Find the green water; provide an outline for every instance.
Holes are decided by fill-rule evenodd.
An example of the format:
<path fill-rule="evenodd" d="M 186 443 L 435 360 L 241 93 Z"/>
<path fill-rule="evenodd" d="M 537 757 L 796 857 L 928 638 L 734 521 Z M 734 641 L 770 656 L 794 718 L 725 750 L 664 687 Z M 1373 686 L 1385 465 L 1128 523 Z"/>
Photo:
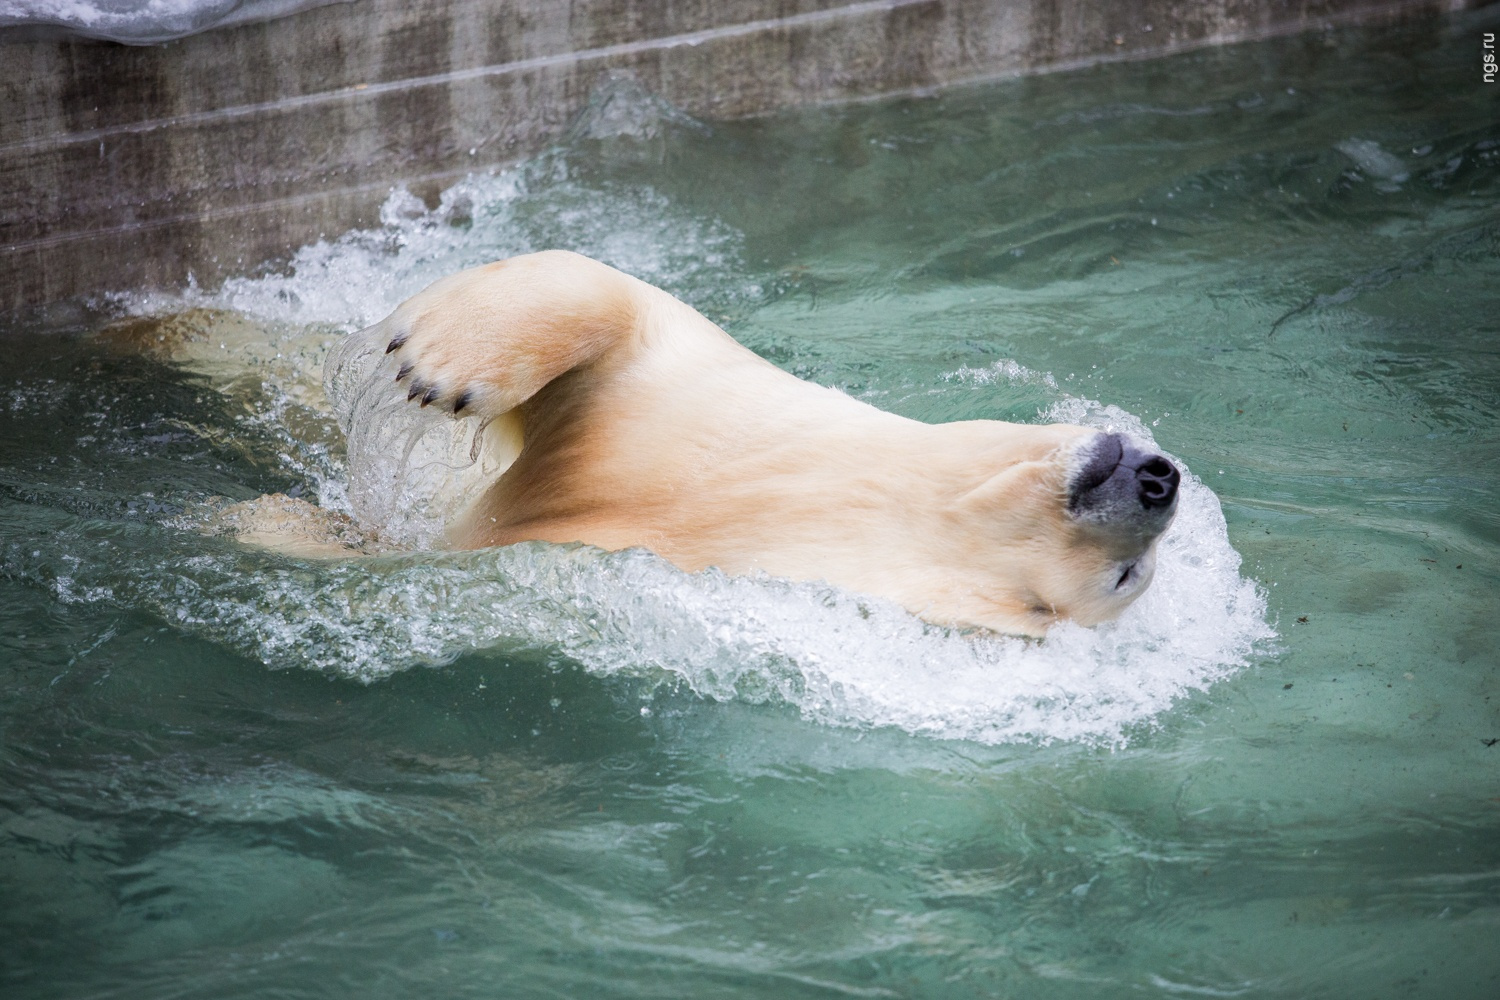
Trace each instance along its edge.
<path fill-rule="evenodd" d="M 302 250 L 289 268 L 178 296 L 112 298 L 87 330 L 11 330 L 0 458 L 0 986 L 7 997 L 1491 997 L 1500 995 L 1500 514 L 1500 91 L 1480 83 L 1480 32 L 1500 30 L 1495 12 L 1397 29 L 1349 31 L 748 122 L 697 124 L 622 84 L 606 91 L 564 146 L 515 169 L 463 181 L 432 206 L 396 193 L 380 228 Z M 675 291 L 786 369 L 921 420 L 1070 418 L 1149 435 L 1193 472 L 1154 590 L 1115 627 L 1062 631 L 1040 645 L 951 635 L 827 589 L 679 574 L 647 556 L 545 546 L 453 556 L 416 551 L 336 564 L 297 563 L 204 534 L 213 501 L 289 489 L 342 509 L 357 481 L 317 386 L 322 353 L 442 272 L 551 244 L 589 252 Z"/>

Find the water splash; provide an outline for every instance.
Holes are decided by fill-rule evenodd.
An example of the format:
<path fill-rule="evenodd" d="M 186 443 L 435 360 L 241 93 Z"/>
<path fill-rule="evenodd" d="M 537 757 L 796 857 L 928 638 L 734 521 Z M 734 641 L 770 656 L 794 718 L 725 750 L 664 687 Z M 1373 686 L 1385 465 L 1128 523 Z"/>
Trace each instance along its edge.
<path fill-rule="evenodd" d="M 308 245 L 297 252 L 282 273 L 231 280 L 210 297 L 213 304 L 265 320 L 301 324 L 325 323 L 350 332 L 377 322 L 431 282 L 465 268 L 544 249 L 568 249 L 598 259 L 669 291 L 700 309 L 718 311 L 759 298 L 760 286 L 743 278 L 739 233 L 717 220 L 695 217 L 652 188 L 578 179 L 565 150 L 553 150 L 514 168 L 468 176 L 443 192 L 433 209 L 402 187 L 395 189 L 381 208 L 381 226 Z"/>
<path fill-rule="evenodd" d="M 393 543 L 419 548 L 442 547 L 446 527 L 505 471 L 520 451 L 522 438 L 518 419 L 509 413 L 489 422 L 473 417 L 455 419 L 443 411 L 412 406 L 395 380 L 396 363 L 385 351 L 386 337 L 378 326 L 347 337 L 331 354 L 324 382 L 347 442 L 348 461 L 342 496 L 359 519 Z"/>
<path fill-rule="evenodd" d="M 1041 642 L 960 632 L 927 624 L 893 605 L 819 585 L 680 571 L 650 553 L 534 543 L 465 553 L 414 552 L 340 562 L 304 563 L 198 536 L 74 525 L 43 548 L 15 538 L 4 543 L 0 570 L 45 585 L 62 601 L 106 601 L 150 610 L 171 623 L 246 652 L 279 669 L 295 666 L 371 683 L 410 667 L 445 663 L 472 650 L 529 651 L 608 677 L 689 690 L 705 698 L 790 704 L 812 721 L 984 742 L 1078 740 L 1117 743 L 1188 694 L 1240 669 L 1270 635 L 1262 593 L 1241 575 L 1216 496 L 1186 469 L 1175 523 L 1162 540 L 1155 583 L 1117 622 L 1090 629 L 1063 624 Z M 303 248 L 283 273 L 236 280 L 212 294 L 189 290 L 187 304 L 223 312 L 292 338 L 322 338 L 367 327 L 432 280 L 467 266 L 548 247 L 569 248 L 605 260 L 709 311 L 755 310 L 770 299 L 742 260 L 740 234 L 718 220 L 694 216 L 651 188 L 580 179 L 563 149 L 510 170 L 467 178 L 443 193 L 435 208 L 398 189 L 385 204 L 381 226 Z M 350 337 L 326 361 L 328 383 L 351 435 L 347 465 L 330 458 L 321 492 L 325 504 L 353 506 L 385 536 L 419 547 L 433 544 L 454 507 L 491 477 L 504 449 L 490 453 L 475 424 L 407 406 L 400 394 L 360 393 L 385 355 L 366 335 Z M 1128 412 L 1064 394 L 1051 376 L 1002 361 L 985 369 L 962 368 L 937 377 L 932 393 L 1038 391 L 1053 401 L 1041 417 L 1121 430 L 1150 443 L 1151 432 Z M 280 352 L 291 372 L 266 381 L 266 399 L 285 396 L 292 381 L 309 391 L 323 375 L 324 355 L 311 350 Z M 660 121 L 655 108 L 629 115 L 627 87 L 605 102 L 610 127 L 589 131 L 587 142 L 629 141 L 634 120 Z M 161 309 L 163 302 L 139 299 L 133 309 Z"/>

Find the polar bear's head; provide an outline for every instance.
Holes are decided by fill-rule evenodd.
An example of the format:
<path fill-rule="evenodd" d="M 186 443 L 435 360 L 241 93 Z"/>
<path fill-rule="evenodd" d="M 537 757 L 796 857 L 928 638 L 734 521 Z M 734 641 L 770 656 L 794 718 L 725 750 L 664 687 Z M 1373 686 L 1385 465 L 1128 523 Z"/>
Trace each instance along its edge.
<path fill-rule="evenodd" d="M 972 594 L 969 613 L 956 616 L 1005 632 L 1039 635 L 1061 618 L 1089 626 L 1115 618 L 1148 587 L 1154 573 L 1157 541 L 1175 514 L 1180 472 L 1167 458 L 1119 434 L 1063 425 L 1032 427 L 996 425 L 1007 429 L 1006 440 L 1022 445 L 990 480 L 967 497 L 964 529 L 971 547 L 970 560 L 983 563 L 983 594 Z"/>

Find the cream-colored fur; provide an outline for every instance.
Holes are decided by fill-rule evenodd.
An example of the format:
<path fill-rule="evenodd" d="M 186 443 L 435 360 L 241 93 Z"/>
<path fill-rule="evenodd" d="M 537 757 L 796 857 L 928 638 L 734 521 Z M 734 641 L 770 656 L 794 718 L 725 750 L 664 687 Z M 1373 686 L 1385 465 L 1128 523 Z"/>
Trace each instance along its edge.
<path fill-rule="evenodd" d="M 452 546 L 472 548 L 535 540 L 582 542 L 613 550 L 642 545 L 690 572 L 714 565 L 731 574 L 762 572 L 797 580 L 818 580 L 894 600 L 929 621 L 1038 635 L 1060 617 L 1089 624 L 1116 616 L 1148 583 L 1155 534 L 1122 532 L 1068 514 L 1068 484 L 1094 431 L 1082 427 L 974 421 L 929 425 L 878 410 L 837 391 L 801 381 L 748 351 L 699 313 L 660 290 L 581 255 L 552 250 L 476 268 L 440 280 L 399 307 L 378 329 L 399 367 L 398 386 L 411 400 L 489 419 L 519 420 L 523 444 L 518 458 L 448 530 Z M 1122 567 L 1136 567 L 1132 585 L 1122 586 Z"/>

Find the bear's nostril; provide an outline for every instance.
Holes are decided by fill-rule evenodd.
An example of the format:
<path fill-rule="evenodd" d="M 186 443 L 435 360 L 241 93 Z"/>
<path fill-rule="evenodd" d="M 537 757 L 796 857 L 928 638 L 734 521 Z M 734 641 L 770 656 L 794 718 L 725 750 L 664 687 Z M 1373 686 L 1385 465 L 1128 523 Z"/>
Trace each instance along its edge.
<path fill-rule="evenodd" d="M 1153 456 L 1136 469 L 1140 500 L 1147 508 L 1168 506 L 1175 497 L 1180 481 L 1180 474 L 1176 467 L 1162 456 Z"/>
<path fill-rule="evenodd" d="M 1160 456 L 1154 456 L 1141 466 L 1140 471 L 1152 476 L 1160 478 L 1170 477 L 1175 471 L 1172 465 L 1164 458 Z"/>

